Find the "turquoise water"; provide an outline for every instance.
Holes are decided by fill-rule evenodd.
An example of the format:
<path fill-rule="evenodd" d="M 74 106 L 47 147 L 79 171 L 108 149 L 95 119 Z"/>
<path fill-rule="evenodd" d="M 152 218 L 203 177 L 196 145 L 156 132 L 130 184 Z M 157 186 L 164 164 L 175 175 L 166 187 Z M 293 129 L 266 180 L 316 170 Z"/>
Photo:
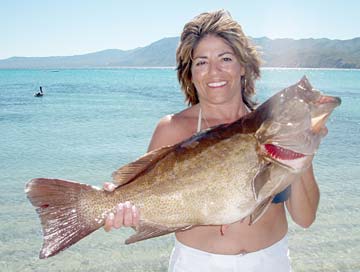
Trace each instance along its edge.
<path fill-rule="evenodd" d="M 133 230 L 114 231 L 109 234 L 100 230 L 58 255 L 46 260 L 38 260 L 38 254 L 42 241 L 39 221 L 35 212 L 24 195 L 24 185 L 30 179 L 36 177 L 54 177 L 79 181 L 99 185 L 108 180 L 113 170 L 143 154 L 146 150 L 152 132 L 159 118 L 186 107 L 176 79 L 176 72 L 172 69 L 83 69 L 79 70 L 0 70 L 0 221 L 0 271 L 165 271 L 174 236 L 170 235 L 127 246 L 121 244 Z M 289 237 L 292 262 L 294 271 L 360 271 L 359 255 L 360 251 L 360 190 L 358 184 L 360 173 L 359 147 L 360 123 L 360 70 L 266 69 L 257 85 L 258 100 L 262 101 L 281 89 L 298 81 L 305 73 L 314 86 L 329 94 L 341 97 L 343 103 L 334 113 L 328 123 L 329 133 L 322 143 L 314 162 L 315 171 L 321 192 L 321 199 L 317 220 L 310 229 L 305 230 L 290 223 Z M 32 97 L 41 84 L 46 96 L 39 98 Z"/>

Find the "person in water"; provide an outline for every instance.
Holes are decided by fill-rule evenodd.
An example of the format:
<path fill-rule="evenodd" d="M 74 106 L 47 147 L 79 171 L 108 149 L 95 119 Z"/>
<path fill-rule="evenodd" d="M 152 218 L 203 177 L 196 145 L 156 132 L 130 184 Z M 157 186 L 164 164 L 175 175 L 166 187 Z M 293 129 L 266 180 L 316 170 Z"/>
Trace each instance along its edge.
<path fill-rule="evenodd" d="M 40 96 L 43 96 L 42 86 L 40 86 L 39 89 L 39 91 L 33 95 L 38 97 Z"/>
<path fill-rule="evenodd" d="M 241 26 L 224 10 L 200 14 L 184 26 L 176 54 L 178 78 L 189 107 L 180 112 L 163 117 L 159 122 L 153 134 L 148 150 L 149 151 L 168 145 L 172 145 L 188 138 L 195 133 L 215 125 L 233 122 L 254 109 L 255 105 L 251 98 L 255 91 L 255 81 L 260 75 L 260 59 L 257 51 L 243 32 Z M 288 226 L 286 208 L 295 223 L 302 227 L 307 228 L 314 222 L 319 202 L 319 189 L 311 166 L 285 191 L 276 196 L 272 204 L 258 222 L 249 226 L 249 218 L 224 226 L 198 226 L 175 233 L 175 244 L 169 263 L 169 271 L 291 271 L 287 238 Z M 104 227 L 106 231 L 123 227 L 135 227 L 141 217 L 141 211 L 128 202 L 118 204 L 116 213 L 109 214 Z M 104 189 L 111 191 L 116 187 L 110 183 L 104 183 Z"/>

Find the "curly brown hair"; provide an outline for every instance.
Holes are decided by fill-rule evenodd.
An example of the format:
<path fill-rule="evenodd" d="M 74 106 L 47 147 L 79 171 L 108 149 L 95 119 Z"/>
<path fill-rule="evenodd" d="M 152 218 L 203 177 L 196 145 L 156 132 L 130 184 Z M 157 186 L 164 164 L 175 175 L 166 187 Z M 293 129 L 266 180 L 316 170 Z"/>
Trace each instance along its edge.
<path fill-rule="evenodd" d="M 192 77 L 191 70 L 193 54 L 194 50 L 201 39 L 210 34 L 215 35 L 222 38 L 233 50 L 238 59 L 239 63 L 245 68 L 245 75 L 241 77 L 242 83 L 242 95 L 244 103 L 252 110 L 256 104 L 250 99 L 255 92 L 255 86 L 254 81 L 260 77 L 260 58 L 255 46 L 252 45 L 249 38 L 245 36 L 240 25 L 231 17 L 230 13 L 224 10 L 218 10 L 220 11 L 202 13 L 189 22 L 184 27 L 176 53 L 177 69 L 177 75 L 182 89 L 185 94 L 185 100 L 190 106 L 199 103 L 197 91 L 192 81 Z"/>

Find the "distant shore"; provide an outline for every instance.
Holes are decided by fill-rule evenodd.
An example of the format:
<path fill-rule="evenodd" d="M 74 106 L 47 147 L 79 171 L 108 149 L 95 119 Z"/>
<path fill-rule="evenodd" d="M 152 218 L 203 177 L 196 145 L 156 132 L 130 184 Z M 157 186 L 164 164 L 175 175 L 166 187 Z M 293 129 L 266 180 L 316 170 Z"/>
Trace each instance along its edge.
<path fill-rule="evenodd" d="M 172 37 L 159 40 L 147 46 L 130 50 L 110 49 L 78 55 L 70 56 L 26 57 L 13 57 L 6 59 L 0 60 L 0 69 L 15 69 L 13 68 L 25 69 L 40 68 L 38 69 L 83 68 L 95 67 L 108 68 L 120 67 L 122 68 L 129 67 L 153 68 L 174 67 L 176 64 L 175 56 L 177 47 L 179 43 L 179 37 Z M 266 67 L 282 67 L 285 69 L 292 68 L 299 69 L 296 67 L 308 69 L 305 67 L 322 68 L 360 69 L 360 37 L 347 40 L 313 39 L 271 39 L 264 37 L 259 38 L 252 38 L 254 45 L 258 47 L 262 58 Z"/>
<path fill-rule="evenodd" d="M 0 68 L 0 71 L 9 70 L 48 70 L 52 72 L 58 72 L 62 70 L 100 70 L 123 69 L 127 69 L 148 70 L 152 69 L 163 70 L 168 70 L 173 69 L 171 70 L 176 70 L 176 67 L 172 66 L 160 66 L 162 67 L 152 66 L 147 67 L 139 66 L 114 66 L 112 67 L 74 67 L 68 68 L 64 67 L 54 68 Z M 340 70 L 349 71 L 353 70 L 356 71 L 360 71 L 360 68 L 334 68 L 312 67 L 270 67 L 264 66 L 266 67 L 261 67 L 262 70 Z"/>

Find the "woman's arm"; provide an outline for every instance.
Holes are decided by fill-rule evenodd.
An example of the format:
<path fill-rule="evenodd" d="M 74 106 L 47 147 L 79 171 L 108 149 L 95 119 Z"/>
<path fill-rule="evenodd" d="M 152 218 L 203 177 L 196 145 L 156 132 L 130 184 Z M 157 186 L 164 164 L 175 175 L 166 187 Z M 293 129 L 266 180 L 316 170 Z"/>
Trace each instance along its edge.
<path fill-rule="evenodd" d="M 289 198 L 286 202 L 287 208 L 294 222 L 302 227 L 307 228 L 313 223 L 316 217 L 316 214 L 318 207 L 320 195 L 319 190 L 314 174 L 312 164 L 291 186 L 291 194 Z"/>

